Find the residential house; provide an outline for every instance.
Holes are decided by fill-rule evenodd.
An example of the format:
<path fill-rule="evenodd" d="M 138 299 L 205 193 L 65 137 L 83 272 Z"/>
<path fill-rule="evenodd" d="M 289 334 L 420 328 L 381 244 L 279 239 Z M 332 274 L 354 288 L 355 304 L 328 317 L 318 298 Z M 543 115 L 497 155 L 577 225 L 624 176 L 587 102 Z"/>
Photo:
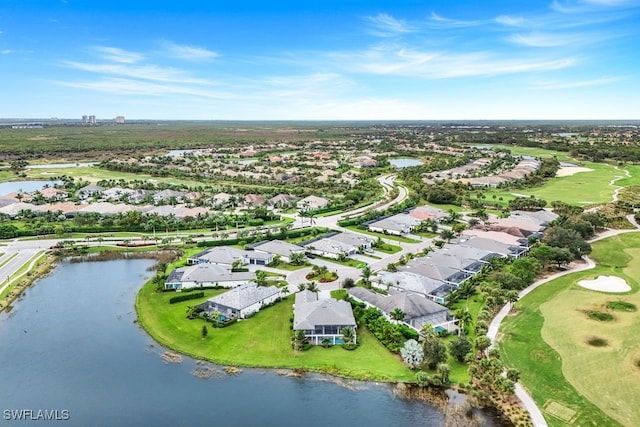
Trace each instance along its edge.
<path fill-rule="evenodd" d="M 244 197 L 245 205 L 250 207 L 261 206 L 265 204 L 265 197 L 261 195 L 252 194 L 248 194 Z"/>
<path fill-rule="evenodd" d="M 368 306 L 377 308 L 390 320 L 392 320 L 392 312 L 397 308 L 401 310 L 404 314 L 403 323 L 417 331 L 421 331 L 425 325 L 430 325 L 438 331 L 445 330 L 451 332 L 457 330 L 456 321 L 449 309 L 426 298 L 416 293 L 389 290 L 389 295 L 382 295 L 368 289 L 358 287 L 349 289 L 348 294 L 355 299 L 362 302 Z"/>
<path fill-rule="evenodd" d="M 286 208 L 293 205 L 293 204 L 297 198 L 294 196 L 287 194 L 278 194 L 267 201 L 270 206 L 281 208 Z"/>
<path fill-rule="evenodd" d="M 228 319 L 244 319 L 259 311 L 263 307 L 275 303 L 280 297 L 280 290 L 274 286 L 264 287 L 251 283 L 230 290 L 208 300 L 203 303 L 196 306 L 197 311 L 203 311 L 210 314 L 216 312 Z"/>
<path fill-rule="evenodd" d="M 401 236 L 409 233 L 422 221 L 410 215 L 404 213 L 400 213 L 389 217 L 367 223 L 369 231 Z"/>
<path fill-rule="evenodd" d="M 352 244 L 346 243 L 332 239 L 332 237 L 324 237 L 304 242 L 301 245 L 310 253 L 316 255 L 334 259 L 338 259 L 351 256 L 359 252 L 359 247 Z"/>
<path fill-rule="evenodd" d="M 232 287 L 244 285 L 255 279 L 255 272 L 234 272 L 227 266 L 205 263 L 178 268 L 172 271 L 165 282 L 165 289 L 174 289 L 179 290 L 183 289 L 209 287 L 219 286 L 224 287 Z"/>
<path fill-rule="evenodd" d="M 429 220 L 438 221 L 447 216 L 447 214 L 444 210 L 427 205 L 423 206 L 417 207 L 408 212 L 410 216 L 417 219 L 421 221 Z"/>
<path fill-rule="evenodd" d="M 102 197 L 102 195 L 105 190 L 102 186 L 91 184 L 81 188 L 78 192 L 78 197 L 83 200 L 89 199 L 89 198 L 97 196 L 98 197 Z"/>
<path fill-rule="evenodd" d="M 296 253 L 300 253 L 304 254 L 305 250 L 303 247 L 280 240 L 268 240 L 249 245 L 248 248 L 254 251 L 263 253 L 273 257 L 279 256 L 282 261 L 290 263 L 292 254 Z"/>
<path fill-rule="evenodd" d="M 311 195 L 299 200 L 296 204 L 297 209 L 318 209 L 323 208 L 329 205 L 330 200 L 325 198 Z"/>
<path fill-rule="evenodd" d="M 303 330 L 310 343 L 316 345 L 322 344 L 326 339 L 332 344 L 344 344 L 342 329 L 346 327 L 353 330 L 354 344 L 356 341 L 356 324 L 351 305 L 345 301 L 339 301 L 332 298 L 326 299 L 319 299 L 318 294 L 308 290 L 304 290 L 297 293 L 295 299 L 293 329 L 295 331 Z"/>
<path fill-rule="evenodd" d="M 343 233 L 338 233 L 328 236 L 332 241 L 346 244 L 351 246 L 355 246 L 360 251 L 368 252 L 372 251 L 372 249 L 375 239 L 369 236 L 348 232 L 341 232 Z"/>
<path fill-rule="evenodd" d="M 187 263 L 189 265 L 208 263 L 221 265 L 232 266 L 236 263 L 243 265 L 265 265 L 273 262 L 273 255 L 262 252 L 242 250 L 227 246 L 218 246 L 206 250 L 188 258 Z"/>
<path fill-rule="evenodd" d="M 170 201 L 174 200 L 179 201 L 185 194 L 185 192 L 167 189 L 154 193 L 153 199 L 156 204 L 158 203 Z"/>
<path fill-rule="evenodd" d="M 379 271 L 373 279 L 375 286 L 384 289 L 394 289 L 409 292 L 418 293 L 439 303 L 444 303 L 444 296 L 438 294 L 437 291 L 446 286 L 445 282 L 407 271 L 387 272 L 389 271 Z M 456 289 L 452 286 L 447 286 L 451 289 Z"/>

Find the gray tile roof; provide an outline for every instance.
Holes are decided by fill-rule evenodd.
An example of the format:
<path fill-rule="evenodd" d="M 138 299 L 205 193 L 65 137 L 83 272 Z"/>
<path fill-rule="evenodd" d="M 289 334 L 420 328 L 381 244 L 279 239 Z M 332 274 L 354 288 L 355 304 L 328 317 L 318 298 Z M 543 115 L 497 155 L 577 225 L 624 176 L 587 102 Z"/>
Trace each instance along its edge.
<path fill-rule="evenodd" d="M 405 320 L 427 316 L 439 313 L 447 313 L 450 311 L 445 307 L 440 305 L 416 293 L 402 292 L 391 293 L 385 296 L 364 288 L 356 287 L 348 290 L 349 294 L 360 300 L 370 304 L 389 314 L 396 308 L 401 309 L 405 314 Z"/>
<path fill-rule="evenodd" d="M 254 304 L 258 303 L 276 295 L 281 291 L 278 288 L 274 286 L 265 287 L 254 284 L 248 284 L 230 290 L 224 293 L 210 299 L 205 304 L 209 305 L 216 304 L 238 310 L 244 309 Z"/>
<path fill-rule="evenodd" d="M 334 299 L 314 300 L 307 302 L 299 302 L 297 297 L 294 312 L 294 317 L 293 330 L 311 330 L 318 326 L 324 325 L 327 326 L 351 326 L 355 328 L 356 324 L 350 303 L 343 301 L 338 301 Z"/>
<path fill-rule="evenodd" d="M 178 268 L 171 273 L 167 280 L 168 283 L 183 282 L 191 282 L 202 283 L 206 282 L 219 283 L 233 281 L 249 281 L 255 279 L 255 273 L 251 272 L 232 272 L 226 267 L 214 264 L 205 263 L 191 266 Z"/>
<path fill-rule="evenodd" d="M 269 241 L 266 241 L 253 245 L 253 249 L 256 251 L 260 251 L 265 252 L 271 254 L 275 254 L 286 257 L 290 257 L 292 253 L 298 252 L 302 252 L 305 250 L 303 247 L 296 245 L 280 240 L 273 240 Z"/>

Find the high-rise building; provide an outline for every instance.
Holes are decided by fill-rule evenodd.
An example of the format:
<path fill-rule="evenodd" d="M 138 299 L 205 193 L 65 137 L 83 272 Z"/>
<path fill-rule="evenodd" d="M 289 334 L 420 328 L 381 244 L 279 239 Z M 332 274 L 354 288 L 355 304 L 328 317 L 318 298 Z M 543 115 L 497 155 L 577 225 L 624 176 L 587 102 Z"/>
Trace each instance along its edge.
<path fill-rule="evenodd" d="M 88 124 L 96 124 L 96 116 L 94 115 L 89 115 L 88 118 Z"/>
<path fill-rule="evenodd" d="M 125 122 L 125 117 L 123 116 L 116 116 L 115 119 L 114 118 L 116 124 L 124 124 Z"/>
<path fill-rule="evenodd" d="M 88 117 L 87 115 L 83 115 L 82 118 L 82 123 L 88 123 Z"/>

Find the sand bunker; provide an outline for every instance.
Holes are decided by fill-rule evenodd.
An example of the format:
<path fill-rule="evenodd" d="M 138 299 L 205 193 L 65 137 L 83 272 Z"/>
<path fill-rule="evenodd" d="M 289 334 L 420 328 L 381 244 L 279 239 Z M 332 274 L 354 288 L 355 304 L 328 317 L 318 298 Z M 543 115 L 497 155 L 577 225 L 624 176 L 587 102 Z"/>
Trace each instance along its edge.
<path fill-rule="evenodd" d="M 582 167 L 562 167 L 557 170 L 556 177 L 561 177 L 570 176 L 576 174 L 576 173 L 593 171 L 593 169 Z"/>
<path fill-rule="evenodd" d="M 610 292 L 614 293 L 625 292 L 632 290 L 631 289 L 624 279 L 614 276 L 599 276 L 594 280 L 582 280 L 578 282 L 578 285 L 588 289 L 593 290 L 604 292 Z"/>

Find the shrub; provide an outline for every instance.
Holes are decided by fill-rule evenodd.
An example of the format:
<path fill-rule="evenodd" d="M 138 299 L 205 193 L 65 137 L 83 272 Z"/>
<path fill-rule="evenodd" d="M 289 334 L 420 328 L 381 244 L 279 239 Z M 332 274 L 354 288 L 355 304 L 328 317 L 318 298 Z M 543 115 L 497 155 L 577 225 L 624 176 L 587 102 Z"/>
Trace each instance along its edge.
<path fill-rule="evenodd" d="M 622 301 L 610 301 L 606 304 L 606 308 L 613 310 L 620 311 L 630 312 L 634 312 L 638 309 L 637 308 L 634 304 Z"/>
<path fill-rule="evenodd" d="M 204 297 L 204 292 L 192 292 L 184 294 L 183 294 L 172 297 L 169 300 L 169 304 L 172 304 L 184 301 L 201 298 Z"/>

